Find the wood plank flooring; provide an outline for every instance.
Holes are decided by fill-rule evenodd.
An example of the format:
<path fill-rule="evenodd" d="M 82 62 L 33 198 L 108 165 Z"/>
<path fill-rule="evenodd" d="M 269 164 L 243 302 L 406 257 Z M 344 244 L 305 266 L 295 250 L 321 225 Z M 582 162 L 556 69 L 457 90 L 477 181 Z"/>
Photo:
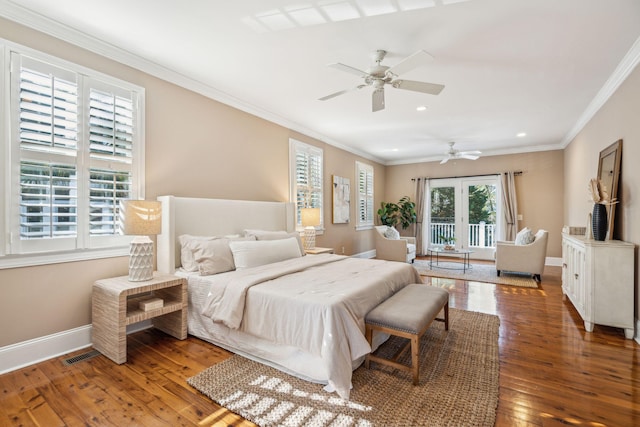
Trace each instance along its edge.
<path fill-rule="evenodd" d="M 626 340 L 621 329 L 596 326 L 593 333 L 588 333 L 571 303 L 562 299 L 560 267 L 547 267 L 539 290 L 445 279 L 425 279 L 450 290 L 450 305 L 455 308 L 497 314 L 500 318 L 500 397 L 496 426 L 640 426 L 640 347 L 634 340 Z M 128 336 L 128 362 L 118 366 L 102 355 L 68 366 L 62 363 L 63 359 L 86 351 L 81 351 L 47 361 L 0 376 L 0 426 L 243 426 L 252 424 L 210 401 L 186 384 L 186 379 L 211 365 L 228 357 L 229 353 L 192 336 L 181 342 L 153 329 Z"/>

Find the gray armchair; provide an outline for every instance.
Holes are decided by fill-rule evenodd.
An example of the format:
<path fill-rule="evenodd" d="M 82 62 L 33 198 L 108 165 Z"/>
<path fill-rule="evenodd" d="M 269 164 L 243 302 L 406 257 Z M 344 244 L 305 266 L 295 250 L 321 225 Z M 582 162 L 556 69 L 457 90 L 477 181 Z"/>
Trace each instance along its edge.
<path fill-rule="evenodd" d="M 540 230 L 535 234 L 535 238 L 532 243 L 524 245 L 517 245 L 512 241 L 500 241 L 496 242 L 496 266 L 497 274 L 499 277 L 502 271 L 522 272 L 532 274 L 535 280 L 540 282 L 545 263 L 547 247 L 548 231 L 544 230 Z"/>
<path fill-rule="evenodd" d="M 374 234 L 375 236 L 376 258 L 393 261 L 413 263 L 416 257 L 416 246 L 414 237 L 400 237 L 400 239 L 390 239 L 384 236 L 388 226 L 376 226 Z"/>

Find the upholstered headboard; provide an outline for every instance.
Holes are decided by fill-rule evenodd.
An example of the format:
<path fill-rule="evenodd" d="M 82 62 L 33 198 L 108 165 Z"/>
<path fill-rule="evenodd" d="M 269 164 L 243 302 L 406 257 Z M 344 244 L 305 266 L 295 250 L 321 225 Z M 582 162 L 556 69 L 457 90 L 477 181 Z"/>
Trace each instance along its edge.
<path fill-rule="evenodd" d="M 242 234 L 245 229 L 284 230 L 291 232 L 295 230 L 295 212 L 294 203 L 194 198 L 190 198 L 170 196 L 161 196 L 157 199 L 162 202 L 162 229 L 161 234 L 157 236 L 157 271 L 164 273 L 173 273 L 180 265 L 180 251 L 178 236 L 185 234 L 201 236 L 221 236 L 235 234 Z"/>

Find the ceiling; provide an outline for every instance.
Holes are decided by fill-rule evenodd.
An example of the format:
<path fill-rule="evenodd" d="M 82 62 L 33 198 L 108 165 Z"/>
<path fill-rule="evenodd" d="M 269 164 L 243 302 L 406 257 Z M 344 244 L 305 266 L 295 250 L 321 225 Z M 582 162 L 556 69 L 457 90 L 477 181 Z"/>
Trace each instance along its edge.
<path fill-rule="evenodd" d="M 482 150 L 483 156 L 563 148 L 640 60 L 640 0 L 253 0 L 233 1 L 211 0 L 55 0 L 0 0 L 0 15 L 123 62 L 269 120 L 385 164 L 395 164 L 443 159 L 450 140 L 461 150 Z M 326 66 L 337 61 L 365 71 L 373 63 L 371 53 L 380 49 L 389 52 L 381 64 L 391 66 L 421 49 L 434 57 L 400 77 L 446 85 L 438 96 L 385 87 L 386 109 L 372 113 L 371 86 L 322 102 L 317 98 L 362 84 L 361 77 Z"/>

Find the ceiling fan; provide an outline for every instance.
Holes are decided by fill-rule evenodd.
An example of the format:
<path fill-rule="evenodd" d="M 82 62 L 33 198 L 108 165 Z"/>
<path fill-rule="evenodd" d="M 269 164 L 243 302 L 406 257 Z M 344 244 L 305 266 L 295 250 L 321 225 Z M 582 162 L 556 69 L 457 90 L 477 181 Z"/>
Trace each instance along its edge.
<path fill-rule="evenodd" d="M 474 160 L 478 159 L 481 152 L 476 150 L 474 151 L 466 151 L 462 152 L 454 148 L 455 142 L 449 142 L 449 150 L 445 153 L 446 157 L 439 163 L 442 164 L 446 163 L 450 160 L 455 159 L 463 159 Z"/>
<path fill-rule="evenodd" d="M 329 64 L 328 66 L 343 71 L 354 74 L 364 79 L 364 83 L 349 89 L 342 90 L 328 95 L 318 99 L 324 101 L 349 92 L 355 90 L 361 89 L 367 86 L 371 86 L 375 89 L 372 94 L 372 112 L 380 111 L 385 108 L 384 91 L 384 86 L 388 84 L 395 88 L 400 89 L 436 95 L 437 95 L 444 89 L 444 85 L 417 81 L 399 79 L 398 76 L 415 68 L 425 61 L 432 58 L 427 52 L 421 50 L 411 55 L 392 67 L 381 65 L 381 63 L 387 53 L 385 50 L 377 50 L 371 54 L 376 63 L 365 71 L 340 63 Z"/>

